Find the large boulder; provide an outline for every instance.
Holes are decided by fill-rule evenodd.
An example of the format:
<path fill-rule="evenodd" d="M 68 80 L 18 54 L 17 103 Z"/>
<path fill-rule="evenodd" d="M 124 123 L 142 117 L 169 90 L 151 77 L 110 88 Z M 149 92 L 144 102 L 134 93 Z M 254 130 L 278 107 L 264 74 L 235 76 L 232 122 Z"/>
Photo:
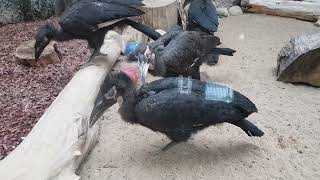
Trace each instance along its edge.
<path fill-rule="evenodd" d="M 62 59 L 61 53 L 59 52 L 55 42 L 53 41 L 49 44 L 47 46 L 44 50 L 41 56 L 37 62 L 35 61 L 34 48 L 35 41 L 31 40 L 23 43 L 17 48 L 14 54 L 16 59 L 17 63 L 27 66 L 44 66 L 50 64 L 58 63 L 61 62 L 61 57 Z"/>
<path fill-rule="evenodd" d="M 311 34 L 307 34 L 296 37 L 290 40 L 288 44 L 281 50 L 278 56 L 277 73 L 277 80 L 281 81 L 286 82 L 306 83 L 315 86 L 320 86 L 320 33 L 313 33 Z"/>

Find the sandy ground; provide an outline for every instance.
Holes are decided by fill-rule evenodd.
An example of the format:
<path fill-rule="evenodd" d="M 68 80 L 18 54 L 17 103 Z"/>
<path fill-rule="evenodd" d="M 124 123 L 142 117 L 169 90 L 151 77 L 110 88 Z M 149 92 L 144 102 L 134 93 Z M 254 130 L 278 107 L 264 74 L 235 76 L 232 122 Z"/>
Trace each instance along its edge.
<path fill-rule="evenodd" d="M 106 112 L 101 122 L 101 136 L 99 142 L 79 171 L 84 180 L 131 179 L 233 179 L 320 179 L 320 89 L 299 85 L 288 84 L 276 81 L 274 72 L 276 65 L 277 54 L 284 45 L 290 38 L 300 34 L 319 30 L 310 23 L 296 20 L 269 16 L 255 15 L 245 15 L 236 17 L 231 17 L 221 20 L 220 30 L 218 34 L 221 38 L 224 46 L 233 48 L 237 50 L 236 57 L 223 57 L 217 66 L 211 67 L 204 65 L 202 69 L 204 79 L 227 84 L 247 96 L 257 105 L 259 112 L 251 115 L 248 119 L 254 123 L 266 133 L 262 138 L 250 138 L 240 129 L 228 124 L 209 128 L 197 134 L 190 141 L 178 145 L 166 152 L 158 151 L 170 141 L 164 136 L 137 125 L 130 125 L 122 121 L 117 112 L 118 105 L 114 106 Z"/>

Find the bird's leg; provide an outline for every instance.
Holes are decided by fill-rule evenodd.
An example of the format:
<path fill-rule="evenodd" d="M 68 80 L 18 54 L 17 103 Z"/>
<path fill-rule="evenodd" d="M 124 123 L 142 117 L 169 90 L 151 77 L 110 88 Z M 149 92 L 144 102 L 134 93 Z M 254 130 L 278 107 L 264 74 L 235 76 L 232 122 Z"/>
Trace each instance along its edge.
<path fill-rule="evenodd" d="M 166 146 L 162 148 L 163 153 L 164 152 L 168 150 L 174 146 L 178 144 L 179 144 L 179 142 L 173 141 L 171 141 L 171 142 L 166 145 Z"/>
<path fill-rule="evenodd" d="M 108 55 L 106 54 L 101 53 L 99 49 L 94 49 L 88 61 L 87 61 L 80 66 L 80 69 L 83 69 L 87 67 L 93 65 L 95 65 L 100 66 L 96 64 L 93 62 L 94 57 L 99 56 L 104 56 Z"/>

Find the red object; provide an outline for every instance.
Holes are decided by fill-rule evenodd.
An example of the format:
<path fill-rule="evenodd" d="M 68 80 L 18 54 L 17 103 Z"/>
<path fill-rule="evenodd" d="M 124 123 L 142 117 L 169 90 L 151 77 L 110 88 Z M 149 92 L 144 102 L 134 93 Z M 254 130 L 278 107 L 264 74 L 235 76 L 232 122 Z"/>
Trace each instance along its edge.
<path fill-rule="evenodd" d="M 138 81 L 139 77 L 138 71 L 136 67 L 124 67 L 120 68 L 120 71 L 127 74 L 134 83 L 136 83 Z"/>

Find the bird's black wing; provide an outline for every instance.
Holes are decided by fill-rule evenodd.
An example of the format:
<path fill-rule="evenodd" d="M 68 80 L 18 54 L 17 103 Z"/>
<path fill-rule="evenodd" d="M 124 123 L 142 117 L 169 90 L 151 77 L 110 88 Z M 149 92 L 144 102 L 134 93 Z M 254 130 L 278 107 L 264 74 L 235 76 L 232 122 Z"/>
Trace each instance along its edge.
<path fill-rule="evenodd" d="M 218 28 L 219 23 L 217 14 L 216 9 L 211 0 L 193 0 L 190 4 L 190 6 L 188 10 L 188 19 L 194 21 L 194 22 L 210 32 L 216 32 Z"/>
<path fill-rule="evenodd" d="M 138 91 L 140 97 L 144 96 L 145 97 L 151 94 L 157 94 L 161 92 L 161 91 L 173 89 L 179 89 L 179 85 L 180 77 L 172 77 L 170 78 L 165 78 L 154 81 L 151 82 L 143 85 Z M 225 86 L 225 88 L 230 89 L 231 92 L 232 90 L 233 95 L 233 99 L 230 103 L 234 106 L 240 109 L 245 113 L 249 114 L 257 111 L 255 104 L 250 101 L 247 97 L 236 91 Z M 203 98 L 207 98 L 206 96 L 211 94 L 207 92 L 209 91 L 211 86 L 217 84 L 215 83 L 210 83 L 204 82 L 199 80 L 191 79 L 192 83 L 191 90 L 192 93 L 199 94 Z M 213 100 L 208 99 L 209 103 Z M 187 79 L 185 78 L 181 78 L 185 80 Z M 149 93 L 152 92 L 154 93 Z"/>
<path fill-rule="evenodd" d="M 60 23 L 64 31 L 68 32 L 72 34 L 81 36 L 82 35 L 87 35 L 98 29 L 100 24 L 112 21 L 117 21 L 128 17 L 139 16 L 144 12 L 132 6 L 130 6 L 112 3 L 106 3 L 94 1 L 81 1 L 74 4 L 66 11 L 64 13 L 61 18 Z"/>

